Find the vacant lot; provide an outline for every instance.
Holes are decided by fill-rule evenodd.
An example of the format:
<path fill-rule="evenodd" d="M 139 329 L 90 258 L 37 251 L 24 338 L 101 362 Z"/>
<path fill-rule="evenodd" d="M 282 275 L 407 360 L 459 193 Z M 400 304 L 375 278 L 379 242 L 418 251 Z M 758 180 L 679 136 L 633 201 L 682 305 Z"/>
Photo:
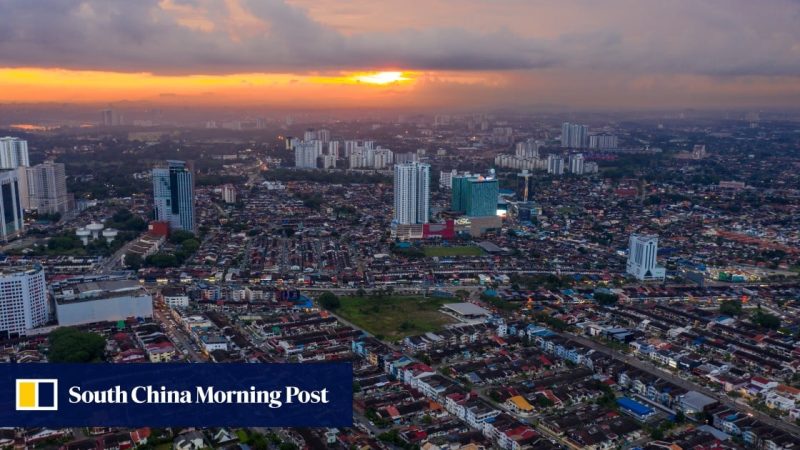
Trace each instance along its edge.
<path fill-rule="evenodd" d="M 453 299 L 429 298 L 410 296 L 388 296 L 379 298 L 373 297 L 344 297 L 340 298 L 341 306 L 335 311 L 340 316 L 372 334 L 393 341 L 404 337 L 442 329 L 444 325 L 455 322 L 452 318 L 437 311 L 444 303 L 453 302 Z"/>
<path fill-rule="evenodd" d="M 423 248 L 426 257 L 441 257 L 464 256 L 479 256 L 482 254 L 482 250 L 476 246 L 451 246 L 447 247 L 441 246 L 428 246 Z"/>

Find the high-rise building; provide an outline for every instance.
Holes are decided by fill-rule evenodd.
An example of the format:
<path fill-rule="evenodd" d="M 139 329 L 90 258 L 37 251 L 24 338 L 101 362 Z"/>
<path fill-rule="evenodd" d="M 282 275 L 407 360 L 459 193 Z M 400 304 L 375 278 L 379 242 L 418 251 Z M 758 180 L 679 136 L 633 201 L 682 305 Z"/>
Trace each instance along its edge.
<path fill-rule="evenodd" d="M 421 224 L 428 223 L 429 219 L 430 185 L 430 165 L 416 162 L 407 163 L 394 165 L 394 220 L 397 224 L 404 225 Z"/>
<path fill-rule="evenodd" d="M 329 142 L 328 143 L 328 155 L 332 156 L 337 159 L 339 158 L 339 141 L 331 141 Z"/>
<path fill-rule="evenodd" d="M 665 268 L 657 265 L 658 236 L 650 235 L 631 234 L 629 241 L 629 251 L 626 268 L 627 273 L 632 275 L 641 281 L 660 280 L 665 280 Z"/>
<path fill-rule="evenodd" d="M 588 125 L 572 124 L 568 122 L 564 122 L 562 125 L 561 142 L 561 147 L 568 148 L 586 148 L 589 142 L 588 131 Z"/>
<path fill-rule="evenodd" d="M 230 204 L 236 203 L 236 193 L 237 195 L 236 188 L 231 184 L 225 184 L 222 188 L 222 198 L 225 203 Z"/>
<path fill-rule="evenodd" d="M 452 189 L 452 183 L 453 177 L 457 175 L 457 169 L 453 169 L 450 171 L 440 171 L 439 184 L 440 188 L 447 189 Z"/>
<path fill-rule="evenodd" d="M 516 144 L 515 153 L 516 157 L 526 159 L 539 159 L 539 150 L 542 145 L 542 142 L 531 139 L 527 139 L 527 140 L 523 142 L 519 142 Z"/>
<path fill-rule="evenodd" d="M 563 175 L 564 171 L 564 161 L 563 157 L 555 154 L 549 154 L 547 160 L 547 170 L 549 174 L 559 175 Z"/>
<path fill-rule="evenodd" d="M 605 134 L 600 134 L 598 135 L 591 135 L 589 138 L 589 148 L 598 149 L 618 149 L 618 140 L 617 136 L 613 135 Z"/>
<path fill-rule="evenodd" d="M 166 168 L 154 168 L 152 172 L 154 197 L 155 220 L 169 222 L 171 228 L 193 232 L 195 231 L 194 192 L 193 174 L 184 161 L 169 160 Z"/>
<path fill-rule="evenodd" d="M 0 140 L 0 169 L 15 169 L 21 166 L 30 166 L 27 141 L 14 137 L 2 137 Z"/>
<path fill-rule="evenodd" d="M 574 154 L 570 156 L 570 173 L 578 175 L 584 175 L 584 164 L 585 162 L 583 154 L 579 153 L 578 154 Z"/>
<path fill-rule="evenodd" d="M 320 129 L 316 131 L 316 139 L 324 143 L 328 143 L 330 140 L 331 135 L 330 130 L 326 129 Z"/>
<path fill-rule="evenodd" d="M 451 210 L 462 212 L 469 217 L 483 217 L 496 216 L 497 212 L 499 189 L 499 181 L 494 177 L 487 177 L 468 174 L 460 176 L 456 176 L 452 178 L 452 195 Z"/>
<path fill-rule="evenodd" d="M 24 335 L 31 329 L 45 325 L 49 318 L 49 309 L 44 272 L 41 266 L 37 266 L 0 269 L 0 310 L 0 339 L 12 338 Z"/>
<path fill-rule="evenodd" d="M 18 174 L 17 170 L 0 171 L 0 237 L 6 241 L 21 234 L 24 229 L 23 207 L 21 197 L 21 191 Z"/>
<path fill-rule="evenodd" d="M 322 154 L 322 142 L 317 140 L 310 140 L 297 143 L 294 145 L 295 159 L 295 168 L 309 168 L 313 169 L 318 167 L 318 159 Z"/>
<path fill-rule="evenodd" d="M 120 126 L 124 124 L 124 120 L 122 114 L 115 110 L 111 109 L 101 110 L 101 122 L 102 126 Z"/>
<path fill-rule="evenodd" d="M 52 214 L 58 213 L 65 214 L 70 210 L 74 199 L 67 193 L 65 170 L 65 165 L 48 160 L 41 164 L 28 168 L 26 172 L 28 193 L 28 207 L 41 213 Z"/>

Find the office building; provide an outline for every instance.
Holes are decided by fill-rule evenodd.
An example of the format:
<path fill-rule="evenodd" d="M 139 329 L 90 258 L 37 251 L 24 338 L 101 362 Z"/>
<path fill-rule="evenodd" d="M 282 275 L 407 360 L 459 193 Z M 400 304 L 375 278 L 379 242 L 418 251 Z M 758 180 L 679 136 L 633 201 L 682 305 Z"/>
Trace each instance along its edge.
<path fill-rule="evenodd" d="M 661 280 L 665 280 L 665 268 L 657 265 L 658 237 L 653 235 L 647 235 L 631 234 L 629 241 L 629 251 L 626 268 L 627 273 L 642 281 Z"/>
<path fill-rule="evenodd" d="M 547 172 L 550 174 L 559 175 L 563 175 L 564 171 L 564 161 L 563 157 L 555 154 L 549 154 L 547 160 Z"/>
<path fill-rule="evenodd" d="M 40 213 L 51 214 L 66 214 L 70 209 L 75 200 L 67 193 L 65 170 L 65 165 L 48 160 L 41 164 L 27 168 L 27 207 L 36 210 Z M 23 207 L 26 202 L 23 200 Z"/>
<path fill-rule="evenodd" d="M 26 267 L 0 267 L 0 339 L 6 339 L 26 335 L 29 330 L 45 325 L 49 318 L 49 310 L 44 271 L 40 265 Z"/>
<path fill-rule="evenodd" d="M 599 135 L 593 135 L 589 137 L 589 148 L 596 149 L 618 149 L 618 140 L 617 136 L 605 134 L 601 134 Z"/>
<path fill-rule="evenodd" d="M 0 169 L 15 169 L 21 166 L 25 166 L 26 167 L 30 165 L 27 141 L 14 137 L 2 137 L 0 140 Z"/>
<path fill-rule="evenodd" d="M 562 123 L 561 143 L 561 147 L 568 148 L 586 148 L 589 142 L 588 127 L 587 125 L 574 124 L 567 122 Z"/>
<path fill-rule="evenodd" d="M 494 176 L 486 177 L 467 174 L 460 176 L 456 176 L 452 178 L 452 195 L 451 210 L 462 212 L 468 217 L 480 217 L 497 216 L 497 211 L 499 188 L 499 182 Z"/>
<path fill-rule="evenodd" d="M 184 161 L 169 160 L 166 168 L 156 168 L 152 170 L 155 216 L 156 220 L 170 222 L 170 228 L 195 232 L 194 190 L 193 174 Z"/>
<path fill-rule="evenodd" d="M 570 173 L 578 175 L 584 175 L 584 170 L 585 162 L 583 154 L 577 153 L 579 154 L 574 154 L 570 156 Z"/>
<path fill-rule="evenodd" d="M 394 220 L 397 224 L 404 225 L 421 224 L 428 223 L 429 219 L 430 185 L 430 165 L 416 162 L 398 164 L 394 166 Z"/>
<path fill-rule="evenodd" d="M 102 322 L 114 322 L 131 318 L 151 318 L 153 314 L 153 304 L 151 295 L 135 280 L 106 280 L 71 284 L 66 283 L 54 288 L 53 292 L 57 322 L 62 326 L 74 326 Z"/>
<path fill-rule="evenodd" d="M 317 140 L 312 140 L 308 141 L 304 141 L 294 144 L 295 162 L 295 168 L 313 169 L 318 167 L 318 159 L 322 154 L 322 142 Z"/>
<path fill-rule="evenodd" d="M 21 234 L 24 230 L 24 224 L 23 209 L 21 195 L 21 189 L 17 170 L 0 171 L 0 238 L 6 241 Z"/>

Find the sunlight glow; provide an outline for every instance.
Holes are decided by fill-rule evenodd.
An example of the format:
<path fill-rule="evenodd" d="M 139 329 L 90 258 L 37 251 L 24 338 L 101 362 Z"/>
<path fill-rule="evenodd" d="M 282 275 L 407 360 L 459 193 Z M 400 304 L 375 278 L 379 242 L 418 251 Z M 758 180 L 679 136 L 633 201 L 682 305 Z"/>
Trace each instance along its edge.
<path fill-rule="evenodd" d="M 386 72 L 378 72 L 363 74 L 358 74 L 353 76 L 354 80 L 359 82 L 373 84 L 383 85 L 405 81 L 409 81 L 411 79 L 402 72 L 398 71 L 390 71 Z"/>

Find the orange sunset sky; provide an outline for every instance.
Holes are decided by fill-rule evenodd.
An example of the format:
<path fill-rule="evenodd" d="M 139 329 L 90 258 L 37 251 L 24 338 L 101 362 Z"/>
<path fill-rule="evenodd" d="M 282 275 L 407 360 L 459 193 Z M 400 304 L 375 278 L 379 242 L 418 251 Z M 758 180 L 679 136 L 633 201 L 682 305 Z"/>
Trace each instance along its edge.
<path fill-rule="evenodd" d="M 12 19 L 0 31 L 0 103 L 98 103 L 128 100 L 158 103 L 343 107 L 459 107 L 558 105 L 597 108 L 687 107 L 793 107 L 800 99 L 800 3 L 791 0 L 745 1 L 566 0 L 541 2 L 536 0 L 380 1 L 356 0 L 157 0 L 115 1 L 44 0 L 33 2 L 0 2 L 0 16 Z"/>

